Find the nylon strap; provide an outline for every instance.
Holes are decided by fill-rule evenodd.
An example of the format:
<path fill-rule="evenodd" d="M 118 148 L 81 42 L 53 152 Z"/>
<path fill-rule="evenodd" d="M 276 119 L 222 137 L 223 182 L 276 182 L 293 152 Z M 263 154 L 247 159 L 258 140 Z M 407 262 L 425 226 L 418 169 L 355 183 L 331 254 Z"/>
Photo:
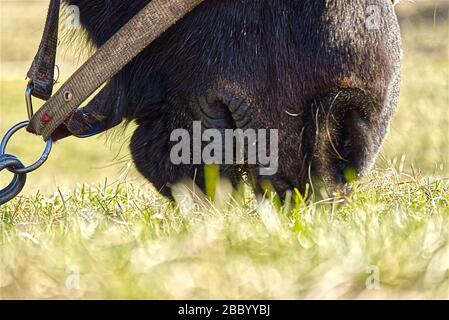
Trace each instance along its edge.
<path fill-rule="evenodd" d="M 38 51 L 28 72 L 27 76 L 30 80 L 33 86 L 32 95 L 43 100 L 47 100 L 51 97 L 55 81 L 54 76 L 56 54 L 58 42 L 58 30 L 60 6 L 60 0 L 51 0 L 50 3 L 45 25 L 44 31 Z"/>
<path fill-rule="evenodd" d="M 77 108 L 103 84 L 110 79 L 164 32 L 200 4 L 204 0 L 153 0 L 145 7 L 123 27 L 71 76 L 51 98 L 36 113 L 31 120 L 27 130 L 41 136 L 46 140 L 49 139 L 53 132 L 68 118 L 75 112 Z"/>

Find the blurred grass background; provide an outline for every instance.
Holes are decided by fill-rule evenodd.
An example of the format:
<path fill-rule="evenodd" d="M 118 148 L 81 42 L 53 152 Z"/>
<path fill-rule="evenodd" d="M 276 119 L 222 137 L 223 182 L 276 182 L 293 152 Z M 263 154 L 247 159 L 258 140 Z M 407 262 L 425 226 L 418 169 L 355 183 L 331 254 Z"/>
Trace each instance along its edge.
<path fill-rule="evenodd" d="M 385 164 L 383 160 L 396 161 L 405 155 L 405 169 L 412 165 L 426 175 L 448 176 L 449 142 L 449 43 L 448 8 L 449 0 L 419 0 L 417 1 L 401 1 L 397 8 L 400 18 L 403 40 L 404 55 L 402 89 L 398 109 L 378 163 L 382 168 Z"/>
<path fill-rule="evenodd" d="M 9 127 L 20 121 L 26 120 L 26 111 L 24 99 L 24 90 L 27 83 L 25 76 L 38 47 L 47 11 L 48 1 L 42 0 L 19 0 L 9 1 L 1 0 L 0 8 L 0 131 L 3 135 Z M 129 179 L 136 176 L 130 166 L 127 139 L 128 133 L 123 133 L 117 141 L 107 143 L 107 135 L 91 139 L 82 140 L 70 138 L 55 145 L 50 158 L 46 165 L 33 174 L 29 175 L 25 193 L 32 193 L 39 192 L 51 194 L 59 190 L 72 190 L 79 183 L 95 184 L 100 182 L 104 183 L 105 179 L 112 183 L 119 180 L 125 175 Z M 59 68 L 59 83 L 65 81 L 88 56 L 92 50 L 82 39 L 77 42 L 77 46 L 71 46 L 67 40 L 72 31 L 67 31 L 63 22 L 61 26 L 63 36 L 58 53 L 57 63 Z M 36 159 L 43 150 L 44 145 L 40 139 L 22 131 L 11 141 L 8 152 L 18 155 L 26 163 L 30 163 Z M 0 178 L 3 184 L 10 180 L 10 175 L 2 171 Z M 43 103 L 39 100 L 34 99 L 35 111 Z"/>
<path fill-rule="evenodd" d="M 68 139 L 57 144 L 48 163 L 30 177 L 24 195 L 0 208 L 0 298 L 241 298 L 449 298 L 449 87 L 449 31 L 448 18 L 449 2 L 445 0 L 403 1 L 397 5 L 404 43 L 403 82 L 399 108 L 374 172 L 362 182 L 355 184 L 355 190 L 343 207 L 333 201 L 317 203 L 296 196 L 291 207 L 273 208 L 272 203 L 232 193 L 225 184 L 219 186 L 218 198 L 213 204 L 181 189 L 176 203 L 167 202 L 158 195 L 130 167 L 125 132 L 121 140 L 109 142 L 105 136 L 86 140 Z M 39 42 L 48 2 L 40 0 L 0 0 L 0 133 L 27 117 L 24 102 L 25 74 Z M 11 144 L 10 152 L 15 153 L 29 163 L 42 151 L 43 142 L 22 132 Z M 73 50 L 63 44 L 58 59 L 62 81 L 84 60 L 89 47 Z M 379 288 L 369 291 L 366 284 L 376 268 L 380 271 Z M 11 176 L 4 172 L 0 174 L 1 185 L 7 184 Z M 37 191 L 46 196 L 34 196 Z"/>
<path fill-rule="evenodd" d="M 391 165 L 402 166 L 408 171 L 412 166 L 426 175 L 448 176 L 449 142 L 449 63 L 448 40 L 449 36 L 448 15 L 448 0 L 419 0 L 417 1 L 402 1 L 397 7 L 402 28 L 404 55 L 402 91 L 398 111 L 378 161 L 378 167 L 385 168 Z M 25 75 L 39 42 L 46 13 L 47 0 L 18 0 L 10 1 L 2 0 L 0 6 L 0 132 L 4 133 L 11 125 L 26 118 L 26 113 L 23 94 L 26 84 Z M 56 145 L 49 161 L 43 168 L 29 176 L 27 192 L 54 192 L 57 188 L 72 189 L 79 183 L 95 184 L 108 178 L 110 182 L 121 179 L 124 172 L 129 173 L 128 178 L 137 176 L 125 160 L 129 160 L 127 142 L 128 130 L 119 141 L 108 142 L 105 136 L 82 140 L 71 138 L 61 142 Z M 67 78 L 84 59 L 89 51 L 65 45 L 63 40 L 58 59 L 60 74 L 60 82 Z M 15 138 L 8 150 L 16 154 L 29 163 L 41 152 L 43 145 L 38 139 L 23 132 Z M 6 173 L 1 173 L 0 178 L 5 181 L 10 180 Z M 40 104 L 36 100 L 36 108 Z M 79 46 L 86 45 L 80 42 Z"/>

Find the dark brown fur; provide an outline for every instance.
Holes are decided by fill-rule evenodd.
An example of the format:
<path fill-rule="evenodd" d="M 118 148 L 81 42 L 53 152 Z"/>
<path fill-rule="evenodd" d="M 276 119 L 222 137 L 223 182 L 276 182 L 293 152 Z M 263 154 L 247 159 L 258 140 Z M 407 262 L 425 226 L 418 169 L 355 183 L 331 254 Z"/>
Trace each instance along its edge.
<path fill-rule="evenodd" d="M 226 128 L 255 128 L 280 129 L 279 170 L 276 176 L 268 178 L 280 193 L 295 187 L 301 188 L 308 180 L 309 173 L 324 180 L 329 190 L 339 190 L 346 184 L 344 169 L 352 166 L 361 176 L 370 169 L 387 131 L 396 106 L 399 92 L 401 52 L 399 27 L 391 0 L 207 0 L 152 44 L 110 82 L 103 97 L 103 103 L 96 111 L 107 115 L 111 124 L 116 124 L 125 118 L 137 120 L 138 127 L 131 142 L 131 150 L 137 169 L 164 194 L 170 194 L 168 186 L 186 177 L 196 177 L 196 182 L 202 186 L 203 166 L 174 166 L 170 160 L 170 131 L 180 128 L 190 128 L 193 120 L 202 120 L 211 127 Z M 109 38 L 150 0 L 68 0 L 70 4 L 79 5 L 82 22 L 94 44 L 100 46 Z M 369 30 L 365 24 L 369 14 L 367 7 L 374 3 L 381 12 L 379 29 Z M 236 167 L 222 167 L 222 174 L 236 180 Z M 248 111 L 234 108 L 236 103 L 249 106 Z"/>

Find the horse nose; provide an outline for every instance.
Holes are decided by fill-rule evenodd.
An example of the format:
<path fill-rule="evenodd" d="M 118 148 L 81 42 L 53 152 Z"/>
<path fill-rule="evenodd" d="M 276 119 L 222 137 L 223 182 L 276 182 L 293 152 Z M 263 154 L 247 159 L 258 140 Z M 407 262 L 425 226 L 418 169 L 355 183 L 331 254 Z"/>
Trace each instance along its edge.
<path fill-rule="evenodd" d="M 369 114 L 373 107 L 372 101 L 368 95 L 360 90 L 352 89 L 342 89 L 337 92 L 326 94 L 316 100 L 316 104 L 319 116 L 317 122 L 314 156 L 314 165 L 318 175 L 322 177 L 327 184 L 334 186 L 340 186 L 355 180 L 365 172 L 369 166 L 373 151 L 373 142 L 372 137 L 373 133 L 371 128 Z"/>

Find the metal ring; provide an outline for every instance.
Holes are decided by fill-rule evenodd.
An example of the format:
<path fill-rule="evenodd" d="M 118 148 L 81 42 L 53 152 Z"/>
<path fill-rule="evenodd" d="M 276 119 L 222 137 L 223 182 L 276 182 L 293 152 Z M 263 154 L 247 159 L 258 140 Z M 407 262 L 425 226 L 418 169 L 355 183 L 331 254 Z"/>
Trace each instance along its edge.
<path fill-rule="evenodd" d="M 0 205 L 4 204 L 16 197 L 23 189 L 26 183 L 27 176 L 25 173 L 19 174 L 16 173 L 13 179 L 9 185 L 5 188 L 0 190 Z M 16 157 L 11 155 L 0 155 L 0 172 L 4 169 L 17 168 L 17 169 L 25 167 L 20 160 Z"/>
<path fill-rule="evenodd" d="M 44 151 L 42 155 L 36 162 L 29 166 L 22 168 L 8 168 L 9 171 L 16 174 L 25 174 L 34 171 L 43 165 L 47 160 L 52 149 L 52 140 L 50 137 L 46 142 L 46 146 Z M 23 128 L 27 127 L 30 121 L 24 121 L 17 124 L 10 129 L 3 138 L 0 145 L 0 156 L 5 155 L 7 145 L 12 136 L 18 131 Z"/>

